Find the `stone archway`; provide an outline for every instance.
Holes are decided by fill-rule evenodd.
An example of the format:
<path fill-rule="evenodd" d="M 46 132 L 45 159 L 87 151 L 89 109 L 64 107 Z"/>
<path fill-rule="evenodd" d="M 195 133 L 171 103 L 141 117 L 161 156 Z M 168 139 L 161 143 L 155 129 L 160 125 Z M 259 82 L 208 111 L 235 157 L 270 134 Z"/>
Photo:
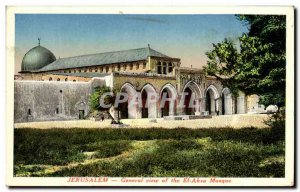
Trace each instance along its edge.
<path fill-rule="evenodd" d="M 184 106 L 183 113 L 187 115 L 195 115 L 195 114 L 199 115 L 200 113 L 200 105 L 202 97 L 202 95 L 199 87 L 194 81 L 190 81 L 184 86 L 183 91 L 184 96 L 185 94 L 184 101 Z M 193 106 L 190 106 L 191 105 Z"/>
<path fill-rule="evenodd" d="M 222 114 L 224 115 L 228 115 L 232 114 L 232 103 L 233 103 L 232 99 L 232 95 L 229 89 L 230 88 L 224 88 L 222 92 Z"/>
<path fill-rule="evenodd" d="M 156 118 L 157 116 L 157 102 L 156 104 L 157 98 L 157 94 L 153 86 L 149 84 L 147 84 L 142 88 L 141 92 L 142 106 L 141 110 L 142 118 Z"/>
<path fill-rule="evenodd" d="M 219 97 L 220 97 L 218 92 L 215 86 L 214 85 L 210 85 L 207 89 L 205 93 L 205 99 L 206 107 L 206 111 L 208 111 L 210 115 L 216 115 L 219 111 L 218 101 Z"/>
<path fill-rule="evenodd" d="M 177 92 L 175 88 L 170 84 L 166 84 L 161 90 L 160 95 L 160 106 L 159 104 L 160 110 L 159 109 L 161 118 L 162 117 L 167 116 L 172 116 L 176 114 L 176 106 Z"/>
<path fill-rule="evenodd" d="M 125 119 L 129 118 L 130 119 L 136 118 L 137 116 L 137 101 L 136 103 L 137 98 L 137 94 L 135 89 L 131 84 L 127 83 L 126 83 L 120 88 L 121 92 L 129 94 L 128 95 L 128 100 L 125 102 L 120 104 L 120 118 Z"/>

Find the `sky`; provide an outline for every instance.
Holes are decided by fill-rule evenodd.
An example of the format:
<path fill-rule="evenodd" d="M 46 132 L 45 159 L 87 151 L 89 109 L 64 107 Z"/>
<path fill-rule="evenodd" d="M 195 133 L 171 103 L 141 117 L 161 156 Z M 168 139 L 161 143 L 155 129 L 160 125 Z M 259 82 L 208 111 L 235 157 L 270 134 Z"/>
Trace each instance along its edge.
<path fill-rule="evenodd" d="M 15 22 L 15 68 L 16 72 L 20 71 L 21 62 L 24 54 L 32 48 L 38 45 L 38 38 L 41 38 L 41 45 L 52 51 L 57 58 L 62 58 L 81 55 L 113 51 L 132 49 L 146 47 L 149 43 L 151 48 L 171 57 L 181 58 L 181 66 L 188 67 L 201 68 L 206 64 L 206 60 L 205 52 L 212 50 L 212 43 L 216 43 L 220 42 L 225 38 L 232 38 L 238 45 L 238 37 L 248 31 L 247 26 L 241 22 L 233 15 L 154 15 L 106 14 L 17 14 Z"/>

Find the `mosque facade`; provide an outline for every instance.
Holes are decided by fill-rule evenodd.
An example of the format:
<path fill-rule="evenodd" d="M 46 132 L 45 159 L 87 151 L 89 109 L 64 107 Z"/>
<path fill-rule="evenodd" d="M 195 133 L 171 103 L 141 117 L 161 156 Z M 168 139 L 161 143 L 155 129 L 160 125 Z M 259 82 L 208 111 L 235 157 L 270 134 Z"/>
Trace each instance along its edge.
<path fill-rule="evenodd" d="M 195 68 L 181 67 L 181 62 L 180 58 L 168 56 L 151 48 L 150 45 L 144 48 L 77 56 L 65 58 L 56 58 L 52 52 L 39 44 L 27 52 L 23 57 L 20 74 L 15 80 L 14 85 L 15 92 L 14 97 L 14 106 L 15 122 L 82 119 L 89 114 L 90 110 L 89 103 L 89 98 L 95 87 L 104 86 L 104 85 L 118 91 L 133 95 L 139 92 L 143 101 L 151 94 L 157 94 L 159 98 L 156 103 L 148 105 L 143 102 L 142 106 L 129 106 L 127 102 L 123 104 L 118 112 L 118 117 L 134 119 L 137 118 L 162 118 L 188 116 L 192 118 L 210 115 L 227 115 L 260 112 L 264 110 L 264 106 L 259 105 L 257 101 L 257 96 L 249 96 L 241 92 L 234 96 L 228 87 L 224 87 L 218 80 L 210 76 L 206 76 L 202 70 Z M 189 106 L 182 108 L 177 107 L 183 92 L 186 93 L 187 102 L 192 99 L 197 107 L 189 108 Z M 160 102 L 164 92 L 170 100 L 160 107 Z M 117 116 L 113 109 L 112 116 Z"/>

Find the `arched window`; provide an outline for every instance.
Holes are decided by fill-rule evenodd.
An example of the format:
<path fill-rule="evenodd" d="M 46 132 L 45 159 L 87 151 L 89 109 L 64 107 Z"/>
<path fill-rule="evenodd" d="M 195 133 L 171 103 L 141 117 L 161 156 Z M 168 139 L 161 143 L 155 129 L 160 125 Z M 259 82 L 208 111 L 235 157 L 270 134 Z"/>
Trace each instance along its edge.
<path fill-rule="evenodd" d="M 144 61 L 143 65 L 143 69 L 147 68 L 146 67 L 146 63 Z"/>
<path fill-rule="evenodd" d="M 134 69 L 133 68 L 133 64 L 130 64 L 130 70 Z"/>
<path fill-rule="evenodd" d="M 124 71 L 126 71 L 127 67 L 127 65 L 125 63 L 123 67 Z"/>
<path fill-rule="evenodd" d="M 106 73 L 110 72 L 109 71 L 109 67 L 107 65 L 106 69 Z"/>
<path fill-rule="evenodd" d="M 27 114 L 27 115 L 31 115 L 31 109 L 28 109 Z"/>
<path fill-rule="evenodd" d="M 60 78 L 58 78 L 57 81 L 60 81 Z"/>
<path fill-rule="evenodd" d="M 49 81 L 52 81 L 52 77 L 51 78 L 50 76 Z"/>
<path fill-rule="evenodd" d="M 158 74 L 162 74 L 162 69 L 161 62 L 158 62 L 157 65 L 157 72 Z"/>
<path fill-rule="evenodd" d="M 170 63 L 168 65 L 168 73 L 171 73 L 173 70 L 173 65 L 174 64 Z"/>
<path fill-rule="evenodd" d="M 68 78 L 65 78 L 65 81 L 68 81 Z"/>
<path fill-rule="evenodd" d="M 139 67 L 139 63 L 136 63 L 136 68 L 138 71 Z"/>
<path fill-rule="evenodd" d="M 81 72 L 81 69 L 79 69 L 78 72 Z"/>
<path fill-rule="evenodd" d="M 121 68 L 120 64 L 117 66 L 117 69 L 119 72 Z"/>

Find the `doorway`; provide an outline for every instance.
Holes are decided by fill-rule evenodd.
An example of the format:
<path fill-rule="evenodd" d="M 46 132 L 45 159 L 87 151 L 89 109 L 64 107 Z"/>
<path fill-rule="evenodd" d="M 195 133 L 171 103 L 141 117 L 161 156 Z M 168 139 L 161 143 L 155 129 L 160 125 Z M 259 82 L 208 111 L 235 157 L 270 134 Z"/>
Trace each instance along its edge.
<path fill-rule="evenodd" d="M 84 110 L 79 110 L 79 119 L 84 119 Z"/>

